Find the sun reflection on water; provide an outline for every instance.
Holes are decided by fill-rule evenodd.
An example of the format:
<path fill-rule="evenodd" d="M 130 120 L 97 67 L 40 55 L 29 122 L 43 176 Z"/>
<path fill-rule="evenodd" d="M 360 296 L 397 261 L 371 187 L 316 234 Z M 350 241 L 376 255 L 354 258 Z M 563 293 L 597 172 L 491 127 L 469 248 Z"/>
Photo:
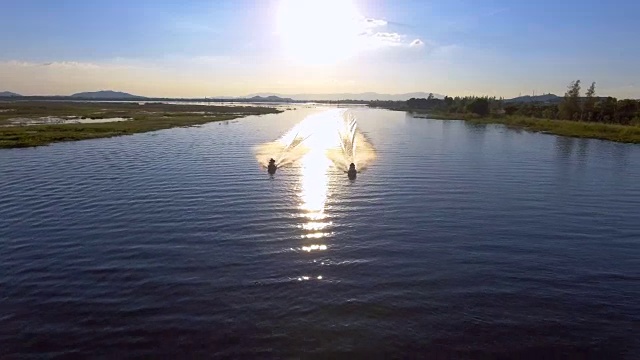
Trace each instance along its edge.
<path fill-rule="evenodd" d="M 305 257 L 303 262 L 312 266 L 328 265 L 332 263 L 325 253 L 331 246 L 326 243 L 333 236 L 331 216 L 327 214 L 327 203 L 332 188 L 329 185 L 331 174 L 337 179 L 341 176 L 346 180 L 346 173 L 351 163 L 355 164 L 360 172 L 367 169 L 367 165 L 375 159 L 375 149 L 364 134 L 358 130 L 356 116 L 347 109 L 333 108 L 307 116 L 276 140 L 255 146 L 256 158 L 263 167 L 273 158 L 278 170 L 276 178 L 284 171 L 290 174 L 289 170 L 284 168 L 294 168 L 300 171 L 299 182 L 293 183 L 291 190 L 298 196 L 298 207 L 293 215 L 302 221 L 296 226 L 300 229 L 298 243 L 289 249 Z M 305 274 L 306 270 L 292 278 L 300 281 L 313 279 L 322 280 L 323 276 L 318 274 L 313 276 Z"/>
<path fill-rule="evenodd" d="M 337 145 L 336 136 L 341 112 L 333 110 L 327 112 L 304 123 L 307 132 L 313 134 L 305 142 L 308 151 L 301 160 L 301 190 L 299 194 L 301 201 L 300 207 L 301 215 L 307 221 L 301 226 L 308 233 L 302 237 L 311 238 L 321 238 L 326 235 L 324 230 L 332 224 L 327 218 L 325 211 L 329 188 L 329 178 L 328 171 L 332 164 L 331 160 L 326 157 L 327 150 Z"/>
<path fill-rule="evenodd" d="M 307 253 L 325 252 L 329 246 L 324 242 L 332 235 L 331 228 L 332 222 L 326 212 L 327 208 L 327 200 L 329 196 L 329 170 L 333 163 L 326 155 L 328 149 L 338 146 L 338 130 L 342 112 L 333 110 L 326 112 L 322 116 L 306 122 L 304 126 L 310 128 L 309 132 L 314 134 L 304 141 L 308 151 L 302 158 L 300 162 L 299 215 L 303 221 L 301 225 L 303 232 L 301 236 L 303 243 L 300 250 Z M 298 277 L 299 281 L 314 279 L 319 280 L 323 279 L 322 275 L 309 276 L 309 275 Z"/>
<path fill-rule="evenodd" d="M 322 237 L 323 231 L 332 224 L 327 219 L 325 212 L 325 208 L 328 195 L 328 183 L 329 179 L 327 173 L 331 163 L 324 155 L 323 150 L 313 149 L 303 157 L 301 167 L 301 190 L 299 194 L 301 201 L 299 208 L 301 211 L 301 216 L 307 221 L 302 224 L 302 228 L 308 232 L 306 237 Z"/>
<path fill-rule="evenodd" d="M 323 251 L 327 249 L 327 246 L 325 245 L 318 245 L 314 244 L 314 245 L 307 246 L 303 246 L 301 250 L 309 252 L 314 251 L 319 251 L 317 250 Z"/>

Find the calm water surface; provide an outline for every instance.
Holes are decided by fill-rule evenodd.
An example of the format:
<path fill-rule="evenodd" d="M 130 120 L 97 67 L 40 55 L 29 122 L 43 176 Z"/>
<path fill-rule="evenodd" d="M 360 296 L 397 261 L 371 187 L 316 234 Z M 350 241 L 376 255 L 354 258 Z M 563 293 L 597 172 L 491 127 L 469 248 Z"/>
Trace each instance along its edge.
<path fill-rule="evenodd" d="M 255 146 L 276 139 L 307 116 L 322 110 L 308 107 L 285 113 L 116 138 L 57 144 L 41 148 L 0 150 L 0 358 L 85 357 L 116 358 L 169 356 L 251 358 L 352 355 L 475 358 L 640 358 L 640 146 L 528 133 L 491 125 L 418 119 L 404 113 L 354 108 L 360 129 L 376 148 L 377 159 L 353 182 L 327 162 L 305 160 L 279 170 L 272 179 L 255 159 Z"/>

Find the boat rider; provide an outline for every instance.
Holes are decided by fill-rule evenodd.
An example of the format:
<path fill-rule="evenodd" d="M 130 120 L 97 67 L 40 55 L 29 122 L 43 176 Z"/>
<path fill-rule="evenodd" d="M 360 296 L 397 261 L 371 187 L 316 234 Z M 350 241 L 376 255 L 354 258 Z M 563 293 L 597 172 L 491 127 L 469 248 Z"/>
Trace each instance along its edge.
<path fill-rule="evenodd" d="M 354 163 L 351 163 L 349 167 L 348 174 L 349 179 L 355 179 L 357 175 L 357 171 Z"/>
<path fill-rule="evenodd" d="M 273 158 L 271 158 L 268 165 L 268 170 L 269 174 L 274 174 L 276 171 L 277 167 Z"/>

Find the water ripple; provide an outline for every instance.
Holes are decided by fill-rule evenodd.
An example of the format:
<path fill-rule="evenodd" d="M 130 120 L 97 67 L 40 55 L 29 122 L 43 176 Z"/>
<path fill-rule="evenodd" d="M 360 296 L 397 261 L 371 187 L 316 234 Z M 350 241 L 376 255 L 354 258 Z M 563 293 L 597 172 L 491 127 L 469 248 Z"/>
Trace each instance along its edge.
<path fill-rule="evenodd" d="M 474 126 L 463 122 L 417 119 L 400 112 L 353 108 L 359 130 L 378 153 L 353 182 L 332 163 L 300 162 L 281 168 L 272 179 L 255 159 L 254 147 L 275 140 L 308 116 L 326 109 L 303 108 L 281 114 L 247 118 L 238 122 L 39 147 L 0 151 L 0 357 L 234 357 L 279 357 L 404 354 L 425 354 L 446 358 L 545 358 L 581 354 L 595 358 L 638 358 L 640 347 L 634 331 L 640 321 L 639 292 L 640 224 L 640 150 L 639 146 L 512 131 L 499 126 Z"/>

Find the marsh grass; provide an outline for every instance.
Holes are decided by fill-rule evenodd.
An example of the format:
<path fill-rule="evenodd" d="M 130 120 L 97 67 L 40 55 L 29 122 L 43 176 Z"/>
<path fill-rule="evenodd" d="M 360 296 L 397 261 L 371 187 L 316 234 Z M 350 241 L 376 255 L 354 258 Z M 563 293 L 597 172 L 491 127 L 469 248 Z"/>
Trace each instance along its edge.
<path fill-rule="evenodd" d="M 557 120 L 541 119 L 522 117 L 506 117 L 504 118 L 487 118 L 471 119 L 470 121 L 478 123 L 498 123 L 510 127 L 522 128 L 534 132 L 540 132 L 564 136 L 582 138 L 590 138 L 629 143 L 640 143 L 640 127 L 631 125 L 625 125 L 571 121 L 565 120 Z"/>
<path fill-rule="evenodd" d="M 273 108 L 259 107 L 235 107 L 192 105 L 150 104 L 140 105 L 136 103 L 77 103 L 33 102 L 8 102 L 0 104 L 0 112 L 0 125 L 6 125 L 9 119 L 16 118 L 36 118 L 48 116 L 62 117 L 73 116 L 95 119 L 117 117 L 132 118 L 128 121 L 99 123 L 17 126 L 0 127 L 0 148 L 28 147 L 44 145 L 55 142 L 102 138 L 146 132 L 177 127 L 192 126 L 218 121 L 222 121 L 250 115 L 256 115 L 281 112 Z"/>
<path fill-rule="evenodd" d="M 482 117 L 466 114 L 430 114 L 428 115 L 416 115 L 420 117 L 444 120 L 464 120 L 475 123 L 496 124 L 501 124 L 511 128 L 516 128 L 523 129 L 534 132 L 539 132 L 564 136 L 582 138 L 592 138 L 627 143 L 640 143 L 640 126 L 636 125 L 625 125 L 575 121 L 542 119 L 519 116 L 496 116 Z"/>

